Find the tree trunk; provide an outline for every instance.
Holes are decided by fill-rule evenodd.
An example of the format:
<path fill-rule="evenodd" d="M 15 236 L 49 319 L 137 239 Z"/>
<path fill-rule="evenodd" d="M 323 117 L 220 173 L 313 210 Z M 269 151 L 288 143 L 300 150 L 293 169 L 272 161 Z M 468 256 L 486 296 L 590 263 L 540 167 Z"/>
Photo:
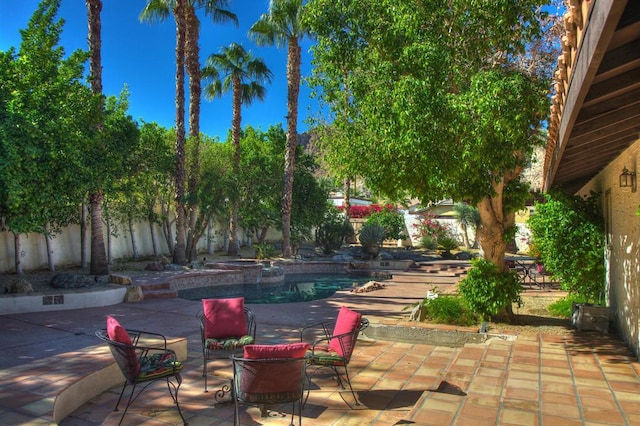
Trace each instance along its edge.
<path fill-rule="evenodd" d="M 136 260 L 140 257 L 139 256 L 135 235 L 134 230 L 134 225 L 133 221 L 130 217 L 128 220 L 129 233 L 131 238 L 131 242 L 133 255 L 133 259 Z"/>
<path fill-rule="evenodd" d="M 158 257 L 158 250 L 156 238 L 154 231 L 154 222 L 150 220 L 148 221 L 150 233 L 154 258 L 155 259 L 159 258 Z"/>
<path fill-rule="evenodd" d="M 344 184 L 343 203 L 346 220 L 350 218 L 350 194 L 351 180 L 348 176 L 345 180 Z"/>
<path fill-rule="evenodd" d="M 55 270 L 55 263 L 53 257 L 53 252 L 51 244 L 51 240 L 50 227 L 48 222 L 44 226 L 45 232 L 44 234 L 45 240 L 49 271 L 54 272 Z"/>
<path fill-rule="evenodd" d="M 90 273 L 93 275 L 109 275 L 109 265 L 106 254 L 102 222 L 102 200 L 103 196 L 102 191 L 97 191 L 99 192 L 90 195 L 91 217 L 91 254 Z"/>
<path fill-rule="evenodd" d="M 214 254 L 215 248 L 214 232 L 213 229 L 214 225 L 214 221 L 210 218 L 209 221 L 207 228 L 207 253 L 211 255 Z"/>
<path fill-rule="evenodd" d="M 242 88 L 240 78 L 234 75 L 233 82 L 233 108 L 232 129 L 233 157 L 233 177 L 235 181 L 239 178 L 241 153 L 240 149 L 241 129 L 241 114 Z M 238 218 L 239 202 L 236 194 L 232 203 L 232 209 L 230 221 L 230 237 L 229 248 L 227 254 L 230 256 L 237 256 L 239 253 L 238 228 Z"/>
<path fill-rule="evenodd" d="M 187 253 L 189 260 L 194 260 L 197 252 L 198 234 L 195 230 L 198 212 L 198 201 L 196 196 L 198 183 L 199 169 L 200 141 L 199 126 L 201 94 L 201 74 L 199 58 L 199 21 L 191 1 L 185 4 L 185 54 L 186 68 L 189 79 L 189 136 L 193 144 L 187 188 L 189 204 L 189 229 L 187 245 L 188 249 Z"/>
<path fill-rule="evenodd" d="M 181 265 L 186 264 L 186 220 L 185 197 L 185 76 L 185 16 L 184 12 L 186 0 L 176 0 L 175 4 L 174 15 L 176 23 L 176 96 L 175 100 L 176 108 L 176 131 L 175 152 L 176 156 L 175 177 L 176 192 L 175 197 L 176 221 L 176 239 L 173 251 L 173 263 Z"/>
<path fill-rule="evenodd" d="M 468 228 L 466 224 L 465 223 L 461 223 L 460 226 L 462 229 L 462 233 L 463 243 L 466 249 L 469 249 L 470 247 L 468 232 Z"/>
<path fill-rule="evenodd" d="M 109 215 L 109 211 L 107 207 L 105 215 L 106 220 L 104 221 L 105 223 L 107 239 L 106 238 L 107 256 L 106 254 L 107 260 L 109 265 L 113 264 L 112 258 L 111 237 L 112 236 L 111 221 Z"/>
<path fill-rule="evenodd" d="M 296 36 L 289 39 L 287 59 L 287 79 L 288 83 L 287 104 L 287 139 L 285 153 L 284 176 L 284 184 L 282 210 L 283 257 L 287 258 L 291 257 L 291 222 L 294 172 L 295 166 L 295 156 L 297 144 L 297 130 L 298 100 L 300 81 L 300 76 L 301 54 L 299 45 Z"/>
<path fill-rule="evenodd" d="M 88 208 L 87 204 L 83 202 L 81 206 L 80 231 L 81 244 L 80 248 L 81 252 L 81 267 L 83 271 L 87 271 L 89 267 L 86 254 L 87 250 L 87 228 Z"/>
<path fill-rule="evenodd" d="M 88 25 L 89 29 L 88 40 L 90 55 L 90 68 L 89 72 L 92 91 L 97 95 L 102 96 L 103 87 L 102 82 L 101 45 L 101 20 L 102 0 L 86 0 L 88 16 Z M 90 195 L 91 215 L 91 257 L 90 272 L 94 275 L 107 275 L 109 272 L 108 262 L 106 256 L 104 244 L 104 239 L 102 227 L 102 209 L 101 205 L 103 197 L 103 191 L 100 188 Z M 99 123 L 98 129 L 102 131 L 103 123 Z"/>
<path fill-rule="evenodd" d="M 14 233 L 14 252 L 15 254 L 14 263 L 16 271 L 16 274 L 21 275 L 23 274 L 23 272 L 21 260 L 21 245 L 20 234 L 18 233 Z"/>

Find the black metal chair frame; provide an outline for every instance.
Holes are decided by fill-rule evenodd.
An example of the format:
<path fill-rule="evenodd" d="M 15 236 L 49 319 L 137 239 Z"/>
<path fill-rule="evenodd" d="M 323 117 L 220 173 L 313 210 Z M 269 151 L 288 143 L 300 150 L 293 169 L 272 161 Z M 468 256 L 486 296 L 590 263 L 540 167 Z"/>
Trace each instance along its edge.
<path fill-rule="evenodd" d="M 127 354 L 133 349 L 137 356 L 138 364 L 142 358 L 156 354 L 173 354 L 174 359 L 177 359 L 175 352 L 167 347 L 167 341 L 165 336 L 161 334 L 137 330 L 127 330 L 128 333 L 132 340 L 132 345 L 121 343 L 110 339 L 105 329 L 95 331 L 96 336 L 103 341 L 108 344 L 111 352 L 125 378 L 125 380 L 117 402 L 114 411 L 119 411 L 119 405 L 126 389 L 127 385 L 133 385 L 124 411 L 118 424 L 121 424 L 130 406 L 147 387 L 153 383 L 160 380 L 165 380 L 170 394 L 178 410 L 178 412 L 184 424 L 188 424 L 184 417 L 178 402 L 178 392 L 182 382 L 182 378 L 180 374 L 182 367 L 175 367 L 163 374 L 146 378 L 140 377 L 139 373 L 132 375 L 132 369 L 130 365 L 130 359 Z M 141 338 L 144 342 L 148 341 L 161 342 L 161 346 L 145 346 L 140 343 Z M 139 383 L 145 383 L 143 387 L 136 392 L 136 388 Z M 176 384 L 171 380 L 175 378 Z"/>
<path fill-rule="evenodd" d="M 203 375 L 205 383 L 205 392 L 208 392 L 208 360 L 227 359 L 232 355 L 242 353 L 242 347 L 231 350 L 217 349 L 209 349 L 206 344 L 205 323 L 205 317 L 204 312 L 201 311 L 196 315 L 199 321 L 200 327 L 201 340 L 203 355 Z M 254 314 L 252 310 L 245 306 L 244 311 L 245 318 L 247 329 L 247 335 L 252 335 L 255 344 L 256 323 Z M 225 384 L 215 392 L 215 397 L 216 401 L 222 401 L 225 395 L 231 391 L 231 387 L 230 384 Z"/>
<path fill-rule="evenodd" d="M 233 377 L 234 425 L 239 425 L 239 408 L 240 402 L 256 405 L 260 407 L 262 417 L 266 417 L 268 412 L 267 406 L 291 403 L 291 426 L 294 426 L 294 420 L 296 412 L 296 401 L 298 408 L 298 424 L 301 425 L 302 412 L 306 373 L 305 368 L 307 362 L 305 358 L 283 358 L 249 359 L 232 354 Z M 292 376 L 292 381 L 298 381 L 298 386 L 294 391 L 278 392 L 278 388 L 270 389 L 268 393 L 252 393 L 243 388 L 243 374 L 254 374 L 258 371 L 268 369 L 282 371 L 282 364 L 288 364 L 285 371 Z M 269 378 L 262 378 L 262 380 L 269 380 Z"/>
<path fill-rule="evenodd" d="M 315 328 L 321 327 L 325 337 L 319 339 L 314 342 L 307 356 L 307 365 L 306 369 L 315 368 L 311 374 L 305 373 L 309 380 L 319 370 L 323 368 L 328 368 L 332 370 L 340 387 L 346 389 L 344 383 L 346 381 L 354 399 L 356 405 L 360 405 L 357 399 L 351 383 L 348 371 L 348 366 L 360 332 L 361 332 L 369 326 L 369 321 L 362 316 L 359 326 L 350 332 L 338 335 L 331 335 L 334 323 L 328 322 L 320 322 L 303 327 L 300 332 L 300 340 L 303 341 L 305 331 Z M 316 347 L 326 347 L 332 339 L 337 339 L 344 355 L 341 360 L 340 365 L 334 365 L 318 364 L 314 363 Z M 346 351 L 345 340 L 353 338 L 353 343 L 350 347 L 350 351 Z M 343 367 L 344 371 L 344 380 L 337 367 Z M 310 387 L 309 385 L 306 399 L 305 404 L 309 396 Z"/>

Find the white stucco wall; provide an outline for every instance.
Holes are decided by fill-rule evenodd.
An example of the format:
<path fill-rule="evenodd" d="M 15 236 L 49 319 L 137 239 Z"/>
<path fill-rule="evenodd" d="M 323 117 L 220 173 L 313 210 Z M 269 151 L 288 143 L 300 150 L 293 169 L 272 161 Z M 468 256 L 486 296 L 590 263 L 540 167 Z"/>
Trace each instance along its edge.
<path fill-rule="evenodd" d="M 619 188 L 619 178 L 624 166 L 631 171 L 640 172 L 640 139 L 605 168 L 580 191 L 579 195 L 586 195 L 591 190 L 601 192 L 603 209 L 609 237 L 605 256 L 607 267 L 608 300 L 611 310 L 614 327 L 620 336 L 634 352 L 636 356 L 640 355 L 640 293 L 639 289 L 640 267 L 640 217 L 636 214 L 640 204 L 640 191 L 632 192 L 631 188 Z"/>
<path fill-rule="evenodd" d="M 74 225 L 65 229 L 52 240 L 52 251 L 56 267 L 63 267 L 67 265 L 79 265 L 81 260 L 80 245 L 80 233 L 79 226 Z M 48 268 L 48 263 L 45 240 L 42 235 L 32 234 L 24 235 L 20 235 L 22 267 L 24 271 L 43 269 Z M 0 231 L 0 273 L 15 272 L 14 247 L 14 236 L 11 232 Z M 135 223 L 134 230 L 139 257 L 146 257 L 154 255 L 150 229 L 148 223 Z M 112 259 L 129 258 L 133 256 L 133 252 L 130 235 L 121 228 L 117 237 L 111 237 L 111 253 Z M 170 255 L 169 250 L 160 226 L 154 226 L 154 232 L 158 249 L 161 255 Z M 214 250 L 222 249 L 224 242 L 224 237 L 218 226 L 214 235 Z M 198 242 L 198 252 L 207 252 L 207 236 L 205 235 Z M 87 261 L 90 261 L 90 241 L 87 237 Z M 244 242 L 245 237 L 241 229 L 239 235 L 240 241 Z M 279 233 L 270 232 L 268 237 L 278 237 Z M 104 229 L 104 235 L 106 240 L 106 229 Z M 172 235 L 175 239 L 175 229 Z"/>

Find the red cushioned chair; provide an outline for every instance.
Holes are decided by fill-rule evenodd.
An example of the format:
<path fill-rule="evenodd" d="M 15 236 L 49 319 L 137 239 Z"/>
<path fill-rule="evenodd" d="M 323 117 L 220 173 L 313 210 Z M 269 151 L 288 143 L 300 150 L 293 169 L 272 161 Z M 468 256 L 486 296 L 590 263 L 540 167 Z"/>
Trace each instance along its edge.
<path fill-rule="evenodd" d="M 291 403 L 291 425 L 293 425 L 296 412 L 296 404 L 298 408 L 298 424 L 301 425 L 302 398 L 304 394 L 305 372 L 305 355 L 310 346 L 306 343 L 292 343 L 294 344 L 271 345 L 248 345 L 244 347 L 243 356 L 231 355 L 233 367 L 233 396 L 235 409 L 234 414 L 234 424 L 239 426 L 239 406 L 241 402 L 260 406 L 262 416 L 266 418 L 268 411 L 267 406 Z"/>
<path fill-rule="evenodd" d="M 107 321 L 107 329 L 95 331 L 96 336 L 109 345 L 110 350 L 125 378 L 124 384 L 114 410 L 117 411 L 127 385 L 132 385 L 131 391 L 126 406 L 119 423 L 121 424 L 130 406 L 149 385 L 158 380 L 165 380 L 170 394 L 175 403 L 183 423 L 187 424 L 181 411 L 178 401 L 178 393 L 182 380 L 180 373 L 183 367 L 182 363 L 178 361 L 175 352 L 167 347 L 166 337 L 160 334 L 136 330 L 125 330 L 114 317 L 108 316 Z M 146 383 L 136 394 L 136 386 L 141 383 Z"/>
<path fill-rule="evenodd" d="M 244 346 L 255 343 L 256 322 L 252 310 L 244 305 L 244 298 L 202 299 L 203 310 L 197 314 L 200 325 L 201 338 L 203 354 L 203 376 L 205 380 L 205 392 L 208 392 L 208 360 L 227 359 L 233 354 L 241 353 Z M 216 400 L 220 400 L 231 389 L 227 384 L 216 392 Z"/>
<path fill-rule="evenodd" d="M 307 362 L 307 370 L 314 369 L 307 377 L 312 377 L 319 369 L 328 368 L 332 370 L 340 387 L 345 390 L 344 382 L 346 381 L 353 396 L 356 405 L 359 405 L 350 381 L 347 367 L 350 361 L 359 333 L 369 325 L 369 321 L 358 313 L 343 306 L 339 312 L 335 324 L 322 322 L 304 327 L 299 335 L 302 342 L 305 332 L 312 329 L 321 329 L 324 336 L 313 343 L 306 356 Z M 342 375 L 339 369 L 344 370 L 344 379 Z"/>

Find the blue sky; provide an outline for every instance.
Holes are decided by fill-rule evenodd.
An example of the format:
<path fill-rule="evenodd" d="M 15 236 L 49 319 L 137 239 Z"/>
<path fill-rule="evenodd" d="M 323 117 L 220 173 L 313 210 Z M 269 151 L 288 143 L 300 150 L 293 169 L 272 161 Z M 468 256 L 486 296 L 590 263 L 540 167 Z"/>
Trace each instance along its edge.
<path fill-rule="evenodd" d="M 102 43 L 103 83 L 105 95 L 118 95 L 126 83 L 130 92 L 130 113 L 135 119 L 150 122 L 154 121 L 168 128 L 175 125 L 175 26 L 172 17 L 161 23 L 141 23 L 138 18 L 147 0 L 103 0 L 102 21 Z M 265 130 L 271 125 L 281 123 L 286 129 L 286 50 L 273 47 L 258 47 L 247 36 L 248 29 L 268 8 L 269 0 L 230 0 L 231 10 L 239 17 L 239 27 L 229 24 L 214 24 L 201 14 L 200 59 L 203 65 L 208 56 L 234 41 L 240 43 L 255 56 L 263 59 L 274 75 L 263 102 L 254 101 L 250 107 L 244 106 L 242 112 L 242 126 L 250 125 Z M 38 4 L 38 0 L 0 0 L 0 50 L 5 51 L 12 46 L 19 50 L 21 39 L 19 30 L 26 28 L 28 21 Z M 77 49 L 87 49 L 87 14 L 84 0 L 62 0 L 58 16 L 66 21 L 60 42 L 67 54 Z M 203 98 L 201 105 L 201 132 L 213 137 L 218 136 L 224 140 L 231 125 L 231 95 L 210 101 Z M 302 132 L 307 129 L 306 118 L 317 111 L 317 101 L 309 97 L 310 90 L 302 83 L 300 93 L 298 131 Z M 309 75 L 311 67 L 310 40 L 302 42 L 302 77 Z"/>

